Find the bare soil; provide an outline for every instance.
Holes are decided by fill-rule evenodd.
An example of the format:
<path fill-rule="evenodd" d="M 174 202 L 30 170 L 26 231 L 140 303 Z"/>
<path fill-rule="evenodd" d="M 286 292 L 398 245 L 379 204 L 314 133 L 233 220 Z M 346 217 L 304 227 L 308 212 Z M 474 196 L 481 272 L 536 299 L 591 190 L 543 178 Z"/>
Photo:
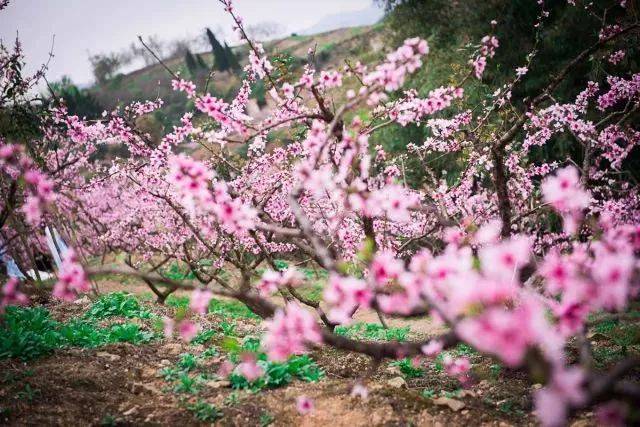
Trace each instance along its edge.
<path fill-rule="evenodd" d="M 315 384 L 296 380 L 285 387 L 253 393 L 249 391 L 234 391 L 229 386 L 205 385 L 196 396 L 175 393 L 158 373 L 162 368 L 174 365 L 184 351 L 198 354 L 206 349 L 201 345 L 194 346 L 175 339 L 164 339 L 144 345 L 118 344 L 92 349 L 71 348 L 57 351 L 50 356 L 26 363 L 16 360 L 0 360 L 0 425 L 204 425 L 185 406 L 200 399 L 216 406 L 224 413 L 215 425 L 252 426 L 269 425 L 282 426 L 386 426 L 407 425 L 430 426 L 485 426 L 534 425 L 535 419 L 531 412 L 531 386 L 520 373 L 502 370 L 498 376 L 490 374 L 492 362 L 473 355 L 476 380 L 467 390 L 461 390 L 458 383 L 433 367 L 427 367 L 425 375 L 400 381 L 401 374 L 398 367 L 383 363 L 368 380 L 369 395 L 367 400 L 350 396 L 351 386 L 371 368 L 368 358 L 331 349 L 316 350 L 311 356 L 325 372 L 325 378 Z M 88 305 L 68 303 L 49 303 L 47 307 L 56 319 L 64 321 L 81 315 Z M 410 325 L 412 333 L 424 336 L 440 332 L 440 326 L 434 325 L 426 319 L 418 319 L 407 322 L 393 319 L 389 322 L 394 326 Z M 296 411 L 295 398 L 304 394 L 314 400 L 315 410 L 304 417 Z M 250 319 L 238 319 L 238 334 L 260 334 L 258 322 Z M 216 372 L 224 357 L 216 357 L 207 360 L 206 369 Z M 357 315 L 357 321 L 376 322 L 375 314 L 364 312 Z M 212 326 L 223 319 L 208 314 L 202 321 Z M 158 314 L 167 314 L 168 308 L 145 303 Z M 583 426 L 593 424 L 588 417 L 574 423 Z M 103 291 L 114 291 L 118 286 L 102 284 Z M 423 390 L 432 391 L 436 395 L 424 397 Z M 147 289 L 127 287 L 127 291 Z"/>

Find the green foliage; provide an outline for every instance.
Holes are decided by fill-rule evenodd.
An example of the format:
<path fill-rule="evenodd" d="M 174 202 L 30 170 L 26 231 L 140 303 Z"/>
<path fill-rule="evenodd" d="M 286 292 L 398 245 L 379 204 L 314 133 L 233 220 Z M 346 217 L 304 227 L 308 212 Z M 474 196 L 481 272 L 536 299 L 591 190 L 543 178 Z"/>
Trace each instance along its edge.
<path fill-rule="evenodd" d="M 183 372 L 178 374 L 177 383 L 173 390 L 176 393 L 182 393 L 195 394 L 199 390 L 200 386 L 200 381 L 199 377 L 195 376 L 190 376 L 187 372 Z"/>
<path fill-rule="evenodd" d="M 167 278 L 173 280 L 177 281 L 186 280 L 195 280 L 195 276 L 188 266 L 175 263 L 171 263 L 169 268 L 162 271 L 162 275 Z"/>
<path fill-rule="evenodd" d="M 188 372 L 193 370 L 197 367 L 198 363 L 197 357 L 190 353 L 182 353 L 179 360 L 177 363 L 177 367 L 183 370 Z"/>
<path fill-rule="evenodd" d="M 405 378 L 415 378 L 423 376 L 424 370 L 420 368 L 414 366 L 410 358 L 406 358 L 393 362 L 389 365 L 393 366 L 397 366 L 400 370 L 402 374 Z"/>
<path fill-rule="evenodd" d="M 91 306 L 85 314 L 85 318 L 98 319 L 102 319 L 115 316 L 130 318 L 137 318 L 148 319 L 152 317 L 151 312 L 143 308 L 135 296 L 122 292 L 115 292 L 100 296 Z"/>
<path fill-rule="evenodd" d="M 41 307 L 28 308 L 14 307 L 8 307 L 4 318 L 5 322 L 0 331 L 0 358 L 19 358 L 23 360 L 31 360 L 49 354 L 55 350 L 70 347 L 79 347 L 92 348 L 118 342 L 128 342 L 136 344 L 149 342 L 156 337 L 152 332 L 142 331 L 138 325 L 132 324 L 119 324 L 108 327 L 99 327 L 90 321 L 74 320 L 67 323 L 61 323 L 51 318 L 49 311 Z"/>
<path fill-rule="evenodd" d="M 190 344 L 195 345 L 208 343 L 216 334 L 216 331 L 212 329 L 208 329 L 210 330 L 205 330 L 200 332 L 191 340 Z"/>
<path fill-rule="evenodd" d="M 260 318 L 245 305 L 238 301 L 232 300 L 225 300 L 211 299 L 209 306 L 209 313 L 216 314 L 225 317 L 234 318 L 248 318 L 257 319 Z M 166 299 L 166 304 L 169 306 L 180 309 L 186 309 L 189 305 L 189 296 L 181 296 L 171 295 Z"/>
<path fill-rule="evenodd" d="M 269 413 L 267 412 L 263 412 L 260 416 L 259 420 L 260 424 L 260 427 L 266 427 L 270 425 L 275 421 L 275 417 Z"/>
<path fill-rule="evenodd" d="M 186 405 L 187 409 L 193 413 L 196 419 L 200 421 L 207 422 L 214 422 L 220 418 L 224 415 L 218 410 L 216 406 L 200 399 L 198 401 L 192 404 Z"/>
<path fill-rule="evenodd" d="M 234 389 L 249 389 L 255 392 L 264 389 L 281 387 L 287 385 L 295 378 L 308 382 L 314 382 L 318 381 L 324 377 L 324 373 L 308 355 L 296 356 L 290 357 L 286 362 L 282 363 L 267 361 L 265 355 L 261 354 L 258 363 L 264 370 L 265 374 L 260 378 L 252 382 L 250 382 L 242 376 L 236 373 L 232 373 L 229 378 L 231 384 Z"/>
<path fill-rule="evenodd" d="M 384 328 L 382 325 L 373 323 L 356 323 L 349 326 L 338 326 L 334 329 L 336 334 L 358 339 L 363 339 L 373 341 L 406 341 L 408 335 L 410 330 L 409 326 L 397 328 L 395 327 Z"/>
<path fill-rule="evenodd" d="M 80 117 L 85 117 L 89 119 L 98 118 L 105 109 L 88 89 L 81 89 L 74 84 L 69 77 L 65 76 L 58 82 L 53 82 L 50 84 L 51 90 L 57 99 L 62 98 L 69 114 L 76 115 Z"/>
<path fill-rule="evenodd" d="M 438 393 L 431 389 L 425 389 L 422 391 L 422 395 L 423 397 L 431 399 L 436 397 Z"/>
<path fill-rule="evenodd" d="M 213 33 L 208 27 L 206 30 L 206 35 L 212 48 L 212 52 L 214 56 L 214 61 L 216 69 L 222 72 L 229 70 L 231 67 L 230 60 L 224 47 L 222 46 Z"/>

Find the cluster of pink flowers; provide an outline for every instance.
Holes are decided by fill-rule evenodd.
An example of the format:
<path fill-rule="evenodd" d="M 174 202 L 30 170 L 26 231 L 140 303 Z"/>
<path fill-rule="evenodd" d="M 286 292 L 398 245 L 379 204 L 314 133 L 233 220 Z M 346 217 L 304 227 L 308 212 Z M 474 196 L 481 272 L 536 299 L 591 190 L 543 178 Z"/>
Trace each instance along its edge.
<path fill-rule="evenodd" d="M 612 107 L 619 102 L 623 100 L 633 101 L 637 102 L 640 95 L 640 73 L 636 73 L 628 80 L 615 76 L 609 76 L 607 81 L 610 86 L 610 90 L 598 97 L 598 108 L 602 110 Z"/>
<path fill-rule="evenodd" d="M 173 90 L 184 92 L 186 93 L 188 98 L 193 98 L 196 94 L 196 85 L 192 81 L 181 79 L 173 79 L 171 82 Z"/>
<path fill-rule="evenodd" d="M 279 361 L 284 361 L 291 355 L 305 353 L 308 345 L 313 344 L 318 344 L 322 342 L 322 338 L 318 324 L 315 317 L 309 312 L 296 303 L 290 303 L 282 310 L 278 310 L 272 319 L 266 322 L 266 332 L 262 342 L 262 346 L 265 350 L 270 360 Z"/>
<path fill-rule="evenodd" d="M 302 273 L 294 267 L 290 267 L 285 270 L 280 272 L 281 271 L 266 270 L 263 274 L 256 287 L 262 296 L 267 296 L 271 295 L 281 288 L 290 286 L 293 287 L 297 287 L 303 283 L 304 277 Z"/>
<path fill-rule="evenodd" d="M 403 45 L 393 52 L 387 55 L 387 61 L 377 66 L 375 70 L 364 76 L 363 81 L 366 85 L 378 85 L 388 92 L 398 90 L 404 83 L 407 74 L 413 73 L 422 66 L 422 57 L 429 53 L 429 47 L 425 40 L 418 38 L 406 39 Z"/>
<path fill-rule="evenodd" d="M 325 88 L 331 88 L 338 87 L 342 86 L 342 74 L 337 71 L 322 71 L 320 74 L 319 83 Z"/>
<path fill-rule="evenodd" d="M 192 291 L 190 301 L 190 307 L 194 312 L 202 314 L 206 314 L 210 302 L 213 297 L 213 293 L 207 289 L 201 289 L 199 288 Z"/>
<path fill-rule="evenodd" d="M 470 61 L 474 71 L 474 75 L 475 75 L 477 79 L 481 79 L 482 76 L 486 67 L 488 57 L 490 58 L 494 57 L 496 49 L 499 47 L 499 43 L 498 39 L 494 36 L 487 36 L 482 37 L 481 44 L 479 50 L 479 54 L 475 58 Z"/>
<path fill-rule="evenodd" d="M 78 293 L 85 293 L 90 291 L 90 286 L 88 277 L 82 266 L 78 257 L 73 249 L 68 249 L 63 260 L 61 269 L 58 273 L 58 279 L 53 290 L 53 296 L 66 301 L 73 301 L 76 297 Z"/>
<path fill-rule="evenodd" d="M 576 231 L 577 224 L 582 218 L 584 209 L 588 207 L 591 201 L 591 197 L 588 191 L 584 190 L 580 184 L 580 179 L 578 170 L 572 166 L 568 166 L 557 171 L 556 176 L 551 176 L 544 180 L 541 187 L 542 192 L 545 202 L 548 203 L 563 215 L 565 231 L 572 233 Z"/>
<path fill-rule="evenodd" d="M 24 156 L 20 147 L 16 145 L 8 144 L 3 144 L 0 139 L 0 172 L 5 173 L 14 180 L 18 180 L 21 176 L 24 180 L 26 196 L 25 202 L 21 208 L 25 215 L 27 222 L 32 225 L 37 225 L 40 221 L 43 213 L 46 207 L 55 200 L 54 186 L 52 181 L 43 173 L 35 167 L 33 163 L 28 157 Z"/>
<path fill-rule="evenodd" d="M 11 277 L 4 285 L 0 293 L 0 314 L 2 314 L 7 306 L 16 305 L 24 305 L 28 304 L 29 300 L 27 296 L 19 290 L 19 279 Z"/>

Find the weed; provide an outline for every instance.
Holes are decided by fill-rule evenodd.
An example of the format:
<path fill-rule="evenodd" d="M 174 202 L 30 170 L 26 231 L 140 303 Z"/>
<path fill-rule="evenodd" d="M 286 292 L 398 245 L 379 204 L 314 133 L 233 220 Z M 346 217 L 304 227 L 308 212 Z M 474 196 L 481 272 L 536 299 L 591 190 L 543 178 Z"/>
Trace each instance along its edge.
<path fill-rule="evenodd" d="M 196 356 L 190 353 L 183 353 L 177 363 L 178 368 L 188 372 L 196 368 L 198 364 Z"/>
<path fill-rule="evenodd" d="M 116 417 L 112 415 L 106 415 L 101 419 L 100 424 L 100 426 L 106 427 L 110 427 L 115 426 L 119 423 Z"/>
<path fill-rule="evenodd" d="M 260 427 L 266 427 L 270 425 L 275 421 L 275 417 L 269 413 L 267 412 L 263 412 L 260 416 L 259 420 L 260 424 Z"/>
<path fill-rule="evenodd" d="M 200 386 L 198 377 L 192 377 L 188 374 L 183 372 L 178 375 L 178 383 L 174 388 L 174 392 L 179 393 L 184 393 L 195 394 Z"/>
<path fill-rule="evenodd" d="M 41 390 L 32 388 L 30 384 L 26 382 L 23 389 L 17 393 L 16 394 L 16 398 L 20 400 L 26 400 L 30 402 L 41 395 Z"/>
<path fill-rule="evenodd" d="M 223 320 L 220 324 L 220 328 L 221 328 L 225 336 L 235 336 L 236 334 L 236 325 L 237 324 L 224 321 Z"/>
<path fill-rule="evenodd" d="M 187 409 L 192 412 L 197 419 L 204 422 L 213 422 L 222 417 L 223 416 L 216 406 L 213 405 L 202 400 L 199 400 L 195 403 L 187 405 Z"/>
<path fill-rule="evenodd" d="M 337 326 L 335 329 L 335 333 L 353 338 L 362 339 L 373 341 L 406 341 L 410 328 L 408 327 L 397 328 L 393 327 L 389 328 L 384 328 L 382 325 L 373 323 L 356 323 L 349 326 Z"/>
<path fill-rule="evenodd" d="M 227 396 L 224 401 L 225 405 L 229 406 L 233 406 L 237 404 L 239 401 L 239 396 L 238 392 L 234 391 Z"/>
<path fill-rule="evenodd" d="M 237 301 L 231 301 L 212 299 L 208 308 L 210 313 L 217 314 L 224 317 L 235 318 L 253 318 L 255 319 L 260 318 L 255 314 L 245 305 Z M 179 309 L 186 309 L 189 305 L 189 297 L 183 296 L 170 295 L 166 301 L 166 305 Z"/>
<path fill-rule="evenodd" d="M 286 362 L 280 363 L 267 361 L 265 354 L 260 354 L 258 363 L 264 370 L 264 375 L 253 382 L 249 382 L 246 378 L 236 373 L 232 373 L 229 378 L 232 388 L 237 389 L 249 389 L 255 392 L 263 389 L 280 387 L 288 384 L 295 378 L 308 382 L 314 382 L 318 381 L 324 377 L 324 373 L 308 355 L 296 356 L 290 357 Z"/>
<path fill-rule="evenodd" d="M 215 335 L 216 331 L 212 329 L 210 329 L 198 333 L 191 341 L 190 343 L 193 345 L 204 344 L 211 340 Z"/>
<path fill-rule="evenodd" d="M 99 327 L 90 321 L 82 320 L 73 320 L 67 323 L 61 323 L 51 318 L 49 311 L 41 307 L 8 307 L 4 318 L 5 322 L 0 331 L 0 358 L 19 358 L 25 360 L 31 360 L 51 353 L 56 349 L 75 347 L 93 348 L 104 345 L 117 342 L 129 342 L 135 344 L 148 342 L 155 338 L 155 334 L 141 330 L 139 326 L 134 324 L 120 324 L 105 328 Z"/>
<path fill-rule="evenodd" d="M 437 394 L 434 390 L 430 389 L 425 389 L 422 391 L 422 395 L 423 397 L 431 399 L 436 397 L 437 395 Z"/>
<path fill-rule="evenodd" d="M 152 317 L 151 312 L 143 308 L 135 296 L 122 292 L 114 292 L 99 297 L 91 306 L 84 316 L 85 318 L 96 319 L 102 319 L 115 316 L 130 318 L 140 318 L 147 319 Z"/>
<path fill-rule="evenodd" d="M 391 366 L 397 366 L 400 370 L 402 374 L 405 378 L 415 378 L 420 377 L 424 374 L 424 370 L 420 368 L 414 366 L 410 358 L 405 358 L 391 363 Z"/>

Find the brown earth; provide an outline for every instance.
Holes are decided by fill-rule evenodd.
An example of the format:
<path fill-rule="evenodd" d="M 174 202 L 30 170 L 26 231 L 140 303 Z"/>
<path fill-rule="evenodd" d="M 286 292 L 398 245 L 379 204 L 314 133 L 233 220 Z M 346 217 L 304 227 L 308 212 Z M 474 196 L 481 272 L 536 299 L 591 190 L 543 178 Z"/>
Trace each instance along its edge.
<path fill-rule="evenodd" d="M 208 424 L 197 420 L 185 406 L 200 399 L 216 406 L 224 415 L 215 424 L 243 426 L 263 425 L 340 426 L 417 425 L 421 426 L 478 425 L 499 426 L 535 424 L 531 409 L 531 387 L 520 373 L 502 370 L 497 376 L 490 374 L 492 362 L 476 354 L 470 356 L 474 364 L 475 383 L 465 390 L 461 390 L 459 384 L 432 366 L 428 367 L 424 376 L 403 381 L 398 368 L 385 363 L 366 381 L 370 396 L 365 400 L 350 396 L 351 386 L 370 369 L 370 360 L 364 356 L 327 349 L 316 350 L 311 356 L 325 372 L 325 378 L 315 384 L 295 380 L 286 387 L 254 393 L 247 391 L 234 391 L 224 383 L 207 382 L 197 395 L 176 394 L 159 374 L 161 368 L 174 365 L 182 353 L 189 352 L 197 355 L 206 349 L 201 345 L 191 345 L 175 339 L 164 339 L 145 345 L 118 344 L 92 349 L 71 348 L 57 351 L 50 356 L 26 363 L 15 360 L 0 360 L 0 425 L 193 425 Z M 56 319 L 64 321 L 81 315 L 89 305 L 66 303 L 50 303 L 47 307 Z M 440 329 L 423 318 L 410 321 L 412 333 L 421 336 L 437 333 Z M 314 400 L 315 410 L 305 417 L 298 414 L 295 407 L 295 398 L 304 394 Z M 261 332 L 257 322 L 251 319 L 238 319 L 238 334 L 256 336 Z M 214 357 L 206 360 L 203 371 L 215 373 L 224 357 Z M 198 319 L 213 329 L 222 319 L 212 314 Z M 357 315 L 359 321 L 376 322 L 375 314 L 364 312 Z M 157 314 L 165 314 L 172 309 L 145 302 Z M 408 323 L 393 319 L 389 322 L 394 326 L 402 326 Z M 112 291 L 118 287 L 102 283 L 102 289 Z M 580 426 L 591 425 L 587 418 L 577 422 Z M 430 390 L 435 396 L 423 397 L 423 390 Z M 147 289 L 126 286 L 129 291 Z"/>

